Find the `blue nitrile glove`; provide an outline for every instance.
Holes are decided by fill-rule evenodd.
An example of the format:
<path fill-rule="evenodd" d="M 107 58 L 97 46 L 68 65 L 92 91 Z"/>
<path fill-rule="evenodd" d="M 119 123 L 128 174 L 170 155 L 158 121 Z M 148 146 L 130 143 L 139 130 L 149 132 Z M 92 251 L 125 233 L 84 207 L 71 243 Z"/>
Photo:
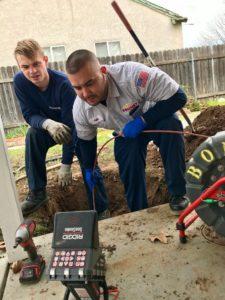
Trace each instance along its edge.
<path fill-rule="evenodd" d="M 97 183 L 98 175 L 96 171 L 97 170 L 89 169 L 85 169 L 85 176 L 86 182 L 88 186 L 90 191 L 92 192 L 94 188 Z"/>
<path fill-rule="evenodd" d="M 129 138 L 136 138 L 143 130 L 147 125 L 144 120 L 141 116 L 140 116 L 127 123 L 124 127 L 122 131 L 124 137 Z"/>

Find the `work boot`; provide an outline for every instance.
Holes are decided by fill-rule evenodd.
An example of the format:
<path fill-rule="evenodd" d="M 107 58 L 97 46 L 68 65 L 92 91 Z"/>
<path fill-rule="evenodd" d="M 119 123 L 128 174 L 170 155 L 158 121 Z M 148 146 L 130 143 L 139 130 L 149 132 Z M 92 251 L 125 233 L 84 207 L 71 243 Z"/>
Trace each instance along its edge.
<path fill-rule="evenodd" d="M 174 195 L 175 196 L 171 196 L 169 203 L 170 208 L 175 215 L 179 215 L 187 206 L 188 208 L 189 202 L 189 201 L 187 197 L 186 196 Z"/>
<path fill-rule="evenodd" d="M 103 220 L 109 218 L 110 218 L 110 213 L 109 209 L 107 209 L 99 213 L 98 214 L 98 221 Z"/>
<path fill-rule="evenodd" d="M 25 217 L 37 210 L 42 206 L 47 203 L 48 199 L 47 198 L 47 194 L 45 189 L 43 189 L 39 190 L 29 191 L 29 192 L 26 198 L 22 203 L 21 201 L 21 209 L 24 217 Z"/>

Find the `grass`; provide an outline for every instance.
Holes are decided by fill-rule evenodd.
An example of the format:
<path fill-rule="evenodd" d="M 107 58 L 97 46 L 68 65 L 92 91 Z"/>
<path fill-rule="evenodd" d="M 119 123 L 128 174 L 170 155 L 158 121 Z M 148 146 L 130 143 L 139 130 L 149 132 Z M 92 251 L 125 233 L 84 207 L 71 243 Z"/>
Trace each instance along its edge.
<path fill-rule="evenodd" d="M 98 145 L 102 145 L 104 143 L 112 137 L 112 130 L 100 129 L 98 129 L 98 137 L 97 135 L 98 141 Z"/>
<path fill-rule="evenodd" d="M 216 99 L 200 100 L 194 100 L 189 102 L 186 106 L 189 110 L 193 112 L 194 111 L 200 111 L 208 107 L 217 106 L 224 106 L 225 104 L 225 98 L 214 98 Z"/>
<path fill-rule="evenodd" d="M 24 157 L 25 148 L 26 147 L 22 146 L 18 148 L 10 148 L 8 149 L 10 160 L 11 158 L 13 160 L 17 158 L 19 160 Z M 51 147 L 48 152 L 47 156 L 48 158 L 53 156 L 60 155 L 61 153 L 62 146 L 60 145 L 56 145 L 52 147 Z"/>
<path fill-rule="evenodd" d="M 52 147 L 51 147 L 48 152 L 47 154 L 47 158 L 54 156 L 59 155 L 62 153 L 62 146 L 60 145 L 56 145 Z"/>
<path fill-rule="evenodd" d="M 104 148 L 101 152 L 99 156 L 98 160 L 99 164 L 104 163 L 114 160 L 114 154 L 113 149 L 114 141 L 110 141 Z M 112 137 L 112 130 L 98 129 L 98 134 L 97 138 L 98 144 L 98 148 L 99 148 Z"/>
<path fill-rule="evenodd" d="M 6 138 L 9 139 L 18 137 L 22 137 L 26 135 L 28 128 L 28 126 L 26 125 L 21 125 L 21 126 L 14 128 L 4 130 L 6 131 L 5 134 Z"/>
<path fill-rule="evenodd" d="M 207 107 L 216 106 L 221 105 L 219 106 L 224 106 L 225 104 L 225 98 L 218 98 L 216 99 L 211 99 L 207 101 L 206 105 Z"/>
<path fill-rule="evenodd" d="M 22 163 L 23 165 L 24 159 L 24 147 L 19 147 L 21 148 L 14 148 L 8 149 L 9 156 L 11 164 L 12 164 L 14 170 L 14 167 L 18 168 Z"/>
<path fill-rule="evenodd" d="M 22 147 L 16 148 L 10 148 L 8 149 L 9 159 L 11 163 L 14 172 L 25 164 L 25 148 L 23 145 Z M 50 148 L 47 154 L 47 158 L 53 157 L 61 154 L 62 150 L 61 151 L 62 146 L 58 145 L 55 146 Z M 57 160 L 56 161 L 49 163 L 49 165 L 56 164 L 60 161 Z M 24 169 L 18 174 L 17 175 L 19 176 L 23 174 L 25 170 Z"/>

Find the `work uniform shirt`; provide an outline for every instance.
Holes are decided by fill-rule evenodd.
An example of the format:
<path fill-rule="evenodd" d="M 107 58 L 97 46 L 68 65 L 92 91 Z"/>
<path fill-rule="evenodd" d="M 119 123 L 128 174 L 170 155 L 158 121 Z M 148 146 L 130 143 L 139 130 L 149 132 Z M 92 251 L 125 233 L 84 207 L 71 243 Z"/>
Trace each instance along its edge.
<path fill-rule="evenodd" d="M 42 91 L 24 76 L 22 72 L 17 73 L 14 78 L 14 88 L 25 120 L 30 126 L 41 130 L 43 122 L 47 119 L 51 119 L 55 121 L 60 122 L 70 127 L 73 134 L 75 137 L 75 131 L 72 113 L 73 104 L 76 96 L 76 94 L 70 82 L 64 73 L 48 69 L 49 77 L 49 83 L 46 90 Z M 71 165 L 74 153 L 74 142 L 67 145 L 63 145 L 62 163 Z"/>
<path fill-rule="evenodd" d="M 167 74 L 156 67 L 150 68 L 142 64 L 133 62 L 122 62 L 110 66 L 106 66 L 107 70 L 108 84 L 108 95 L 106 101 L 106 105 L 100 103 L 95 106 L 91 106 L 77 96 L 73 109 L 73 116 L 76 127 L 78 138 L 85 140 L 91 140 L 97 135 L 97 128 L 104 128 L 114 130 L 117 132 L 121 132 L 125 124 L 134 118 L 141 115 L 156 104 L 159 101 L 167 100 L 177 92 L 179 85 Z"/>

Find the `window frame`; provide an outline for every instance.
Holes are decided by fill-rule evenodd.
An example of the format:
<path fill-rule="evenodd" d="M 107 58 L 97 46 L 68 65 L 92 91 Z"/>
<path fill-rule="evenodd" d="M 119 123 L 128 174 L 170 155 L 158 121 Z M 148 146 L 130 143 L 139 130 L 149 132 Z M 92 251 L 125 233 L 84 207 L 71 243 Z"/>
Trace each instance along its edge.
<path fill-rule="evenodd" d="M 49 62 L 55 62 L 54 57 L 53 48 L 62 47 L 64 47 L 65 53 L 65 59 L 66 57 L 66 49 L 65 45 L 61 44 L 57 45 L 47 46 L 42 47 L 45 49 L 45 48 L 49 48 L 51 57 L 49 57 Z"/>
<path fill-rule="evenodd" d="M 109 47 L 109 43 L 117 43 L 115 42 L 119 43 L 120 50 L 120 54 L 117 55 L 121 55 L 121 44 L 120 40 L 108 40 L 106 41 L 97 41 L 93 44 L 95 44 L 95 53 L 98 58 L 97 53 L 96 43 L 97 44 L 101 44 L 105 43 L 107 48 L 107 54 L 108 54 L 107 56 L 109 57 L 114 56 L 110 54 Z"/>

